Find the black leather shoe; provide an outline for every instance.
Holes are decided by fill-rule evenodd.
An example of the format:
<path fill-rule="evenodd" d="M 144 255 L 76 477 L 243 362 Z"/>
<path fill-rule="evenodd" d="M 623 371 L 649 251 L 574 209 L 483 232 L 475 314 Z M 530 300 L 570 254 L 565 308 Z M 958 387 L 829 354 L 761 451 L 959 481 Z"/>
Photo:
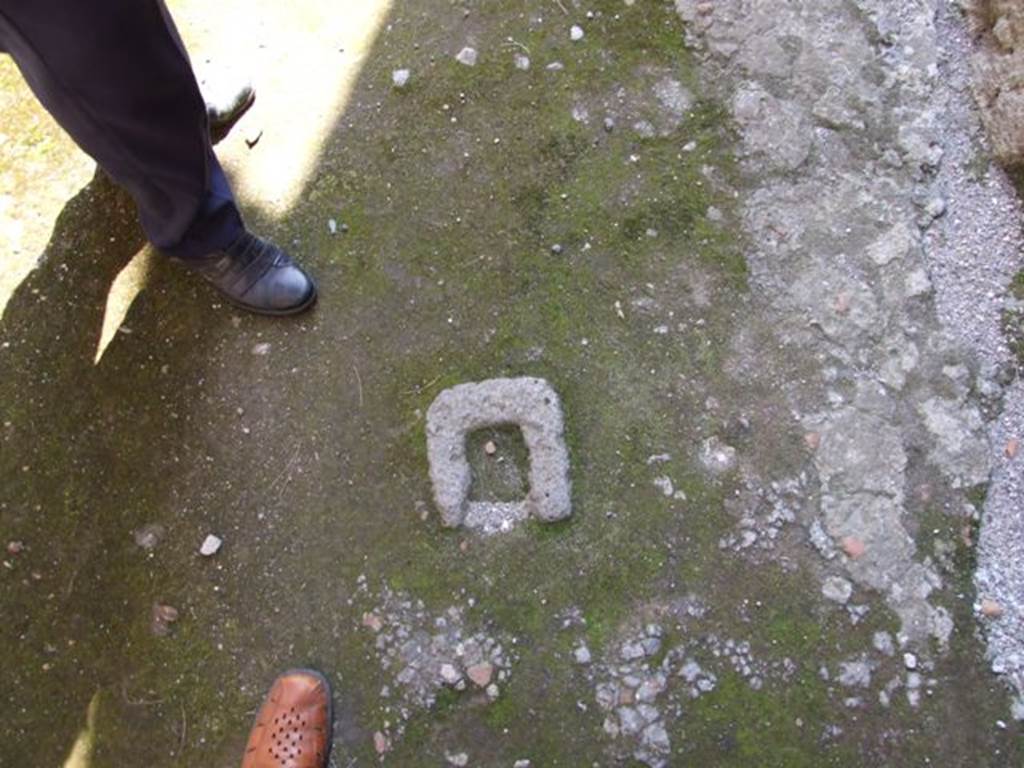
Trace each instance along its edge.
<path fill-rule="evenodd" d="M 317 293 L 314 281 L 279 246 L 246 232 L 225 250 L 196 260 L 189 260 L 188 265 L 214 286 L 232 303 L 242 308 L 259 314 L 279 316 L 297 314 L 309 308 L 316 301 Z"/>
<path fill-rule="evenodd" d="M 221 141 L 227 136 L 234 126 L 251 107 L 255 100 L 255 92 L 251 85 L 247 84 L 225 98 L 215 101 L 207 101 L 207 110 L 211 143 L 215 145 Z"/>

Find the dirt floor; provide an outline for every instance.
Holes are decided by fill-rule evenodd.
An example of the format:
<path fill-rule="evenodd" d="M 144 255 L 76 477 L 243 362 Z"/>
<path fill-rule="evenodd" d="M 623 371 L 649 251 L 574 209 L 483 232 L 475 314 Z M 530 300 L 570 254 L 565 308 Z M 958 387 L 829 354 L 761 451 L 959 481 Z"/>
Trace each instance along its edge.
<path fill-rule="evenodd" d="M 263 693 L 280 670 L 315 666 L 333 682 L 336 717 L 332 766 L 1020 766 L 1024 760 L 1024 660 L 1009 640 L 1024 617 L 1014 580 L 976 581 L 978 529 L 1020 508 L 986 501 L 992 479 L 1023 474 L 1003 397 L 1020 389 L 1012 337 L 999 342 L 991 363 L 954 329 L 956 282 L 934 265 L 961 212 L 940 191 L 943 145 L 984 184 L 1008 190 L 969 111 L 936 134 L 944 23 L 960 23 L 946 5 L 833 0 L 704 3 L 649 0 L 322 3 L 208 5 L 185 0 L 171 3 L 202 76 L 252 74 L 258 102 L 220 149 L 251 226 L 287 246 L 320 280 L 320 305 L 299 319 L 269 320 L 242 314 L 145 244 L 130 200 L 73 147 L 35 103 L 9 60 L 0 60 L 0 519 L 1 766 L 236 766 Z M 424 415 L 438 393 L 454 384 L 508 376 L 542 376 L 560 393 L 572 468 L 573 516 L 563 523 L 528 522 L 492 536 L 442 527 L 430 493 Z M 471 435 L 474 498 L 507 501 L 525 492 L 527 455 L 514 428 Z M 1021 251 L 1009 249 L 983 291 L 1011 297 Z M 224 542 L 211 558 L 198 551 L 211 533 Z M 1019 204 L 1007 197 L 1007 220 L 1019 226 Z M 466 46 L 478 52 L 474 66 L 456 60 Z M 996 551 L 984 568 L 1009 568 Z"/>

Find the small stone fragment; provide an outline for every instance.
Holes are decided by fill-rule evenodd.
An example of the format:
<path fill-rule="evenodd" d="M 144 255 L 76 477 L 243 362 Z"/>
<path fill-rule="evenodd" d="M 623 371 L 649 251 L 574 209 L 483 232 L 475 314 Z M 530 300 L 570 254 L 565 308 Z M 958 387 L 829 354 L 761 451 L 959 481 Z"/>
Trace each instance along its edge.
<path fill-rule="evenodd" d="M 142 527 L 133 532 L 133 537 L 136 544 L 143 549 L 150 551 L 156 548 L 165 533 L 165 529 L 162 525 L 153 523 Z"/>
<path fill-rule="evenodd" d="M 530 760 L 523 759 L 515 761 L 513 768 L 531 768 L 532 764 Z"/>
<path fill-rule="evenodd" d="M 664 683 L 660 680 L 652 678 L 644 681 L 637 690 L 635 696 L 637 701 L 647 703 L 651 703 L 655 701 L 657 697 L 664 689 Z"/>
<path fill-rule="evenodd" d="M 873 647 L 879 652 L 887 656 L 893 656 L 895 652 L 895 645 L 892 637 L 888 632 L 882 631 L 874 632 L 873 639 Z"/>
<path fill-rule="evenodd" d="M 597 686 L 595 694 L 595 699 L 599 707 L 606 711 L 613 709 L 618 702 L 618 689 L 614 684 L 605 682 Z"/>
<path fill-rule="evenodd" d="M 1002 605 L 996 601 L 989 598 L 984 598 L 981 602 L 980 607 L 981 613 L 988 618 L 998 618 L 1002 616 L 1004 612 Z"/>
<path fill-rule="evenodd" d="M 377 634 L 383 627 L 383 620 L 377 614 L 370 612 L 363 613 L 362 622 L 363 626 L 368 628 Z"/>
<path fill-rule="evenodd" d="M 211 557 L 217 553 L 221 548 L 223 543 L 222 539 L 210 533 L 204 540 L 200 548 L 200 554 L 205 557 Z"/>
<path fill-rule="evenodd" d="M 834 306 L 835 311 L 839 314 L 847 314 L 851 307 L 851 298 L 849 294 L 845 292 L 842 292 L 837 295 Z"/>
<path fill-rule="evenodd" d="M 570 30 L 570 39 L 573 41 L 579 41 L 583 39 L 585 35 L 584 30 L 578 25 L 573 25 Z"/>
<path fill-rule="evenodd" d="M 397 69 L 392 74 L 392 82 L 395 87 L 401 89 L 409 82 L 411 75 L 410 69 Z"/>
<path fill-rule="evenodd" d="M 1018 722 L 1024 722 L 1024 696 L 1018 696 L 1013 702 L 1011 708 L 1011 714 L 1014 720 Z"/>
<path fill-rule="evenodd" d="M 494 672 L 494 668 L 492 664 L 486 662 L 470 666 L 467 670 L 467 674 L 471 681 L 481 688 L 486 688 L 490 685 Z"/>
<path fill-rule="evenodd" d="M 333 235 L 337 233 L 337 222 L 334 218 L 330 218 L 327 223 L 329 232 Z"/>
<path fill-rule="evenodd" d="M 660 490 L 664 496 L 671 497 L 674 492 L 674 485 L 670 477 L 664 476 L 659 476 L 653 480 L 654 486 Z"/>
<path fill-rule="evenodd" d="M 556 255 L 559 255 L 563 253 L 563 245 L 555 243 L 551 247 L 551 252 Z"/>
<path fill-rule="evenodd" d="M 456 60 L 460 63 L 466 66 L 475 66 L 478 59 L 478 54 L 477 50 L 468 46 L 462 49 L 456 56 Z"/>
<path fill-rule="evenodd" d="M 663 725 L 659 721 L 645 728 L 642 737 L 642 742 L 644 746 L 658 753 L 668 752 L 671 746 L 667 732 Z"/>
<path fill-rule="evenodd" d="M 521 53 L 516 53 L 514 56 L 514 64 L 516 68 L 522 71 L 526 71 L 530 69 L 531 61 L 529 57 Z"/>
<path fill-rule="evenodd" d="M 905 653 L 903 657 L 905 667 L 909 670 L 913 671 L 917 669 L 918 663 L 917 657 L 912 653 Z"/>
<path fill-rule="evenodd" d="M 591 653 L 589 649 L 586 645 L 582 645 L 573 650 L 573 656 L 576 663 L 582 665 L 587 665 L 591 663 L 592 659 Z"/>
<path fill-rule="evenodd" d="M 17 555 L 24 551 L 25 547 L 24 543 L 20 541 L 10 541 L 7 545 L 7 553 L 11 555 Z"/>
<path fill-rule="evenodd" d="M 265 342 L 263 343 L 259 343 L 253 346 L 251 353 L 257 356 L 264 356 L 269 354 L 271 349 L 271 344 Z"/>
<path fill-rule="evenodd" d="M 449 754 L 446 754 L 446 759 L 449 764 L 458 768 L 463 768 L 468 765 L 469 758 L 466 753 L 458 753 L 453 755 Z"/>
<path fill-rule="evenodd" d="M 1005 454 L 1007 458 L 1012 459 L 1018 455 L 1020 446 L 1020 441 L 1016 438 L 1012 438 L 1007 443 L 1005 450 Z"/>
<path fill-rule="evenodd" d="M 810 450 L 814 451 L 819 447 L 821 439 L 820 433 L 816 432 L 810 432 L 804 435 L 804 439 L 805 443 Z"/>
<path fill-rule="evenodd" d="M 659 637 L 648 637 L 641 641 L 641 645 L 643 648 L 645 656 L 650 657 L 654 656 L 661 650 L 661 641 Z"/>
<path fill-rule="evenodd" d="M 862 556 L 866 550 L 866 546 L 862 540 L 856 537 L 849 536 L 842 539 L 841 546 L 845 554 L 852 559 L 856 559 Z"/>
<path fill-rule="evenodd" d="M 378 755 L 383 755 L 391 750 L 391 744 L 388 738 L 381 732 L 375 732 L 373 737 L 374 747 Z"/>
<path fill-rule="evenodd" d="M 178 610 L 171 606 L 160 604 L 154 604 L 151 617 L 151 630 L 154 635 L 162 637 L 168 635 L 170 631 L 170 625 L 178 619 L 179 615 Z"/>
<path fill-rule="evenodd" d="M 852 596 L 853 590 L 852 583 L 846 579 L 838 576 L 830 576 L 825 582 L 821 590 L 824 597 L 840 604 L 846 604 Z"/>
<path fill-rule="evenodd" d="M 700 460 L 704 467 L 711 473 L 717 475 L 728 473 L 736 467 L 737 461 L 737 453 L 735 448 L 726 444 L 716 437 L 707 438 L 702 444 L 700 451 Z"/>
<path fill-rule="evenodd" d="M 695 682 L 702 673 L 703 671 L 697 662 L 692 659 L 688 659 L 679 672 L 679 674 L 686 682 L 691 683 Z"/>
<path fill-rule="evenodd" d="M 872 666 L 868 663 L 864 661 L 840 663 L 839 683 L 847 687 L 867 687 L 871 684 Z"/>
<path fill-rule="evenodd" d="M 640 643 L 631 642 L 623 644 L 620 651 L 622 659 L 625 661 L 634 661 L 643 658 L 646 654 L 644 648 Z"/>
<path fill-rule="evenodd" d="M 496 454 L 497 450 L 496 444 L 492 441 L 488 441 L 484 446 L 484 451 L 488 456 L 492 456 Z"/>
<path fill-rule="evenodd" d="M 919 296 L 930 292 L 932 288 L 932 283 L 927 273 L 922 269 L 917 269 L 910 273 L 905 280 L 905 294 L 908 296 Z"/>
<path fill-rule="evenodd" d="M 945 200 L 939 197 L 934 197 L 925 204 L 925 213 L 933 219 L 936 219 L 944 215 L 947 209 L 947 204 Z"/>
<path fill-rule="evenodd" d="M 621 732 L 628 735 L 639 733 L 645 723 L 637 710 L 631 707 L 623 706 L 617 710 Z"/>
<path fill-rule="evenodd" d="M 449 685 L 455 685 L 461 681 L 462 676 L 453 664 L 443 664 L 440 669 L 440 675 L 443 682 Z"/>

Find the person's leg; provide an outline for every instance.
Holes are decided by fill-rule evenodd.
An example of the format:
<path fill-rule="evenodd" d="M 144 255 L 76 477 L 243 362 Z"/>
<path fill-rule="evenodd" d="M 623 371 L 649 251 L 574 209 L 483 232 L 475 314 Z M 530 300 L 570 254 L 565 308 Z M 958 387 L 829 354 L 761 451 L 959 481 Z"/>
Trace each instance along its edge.
<path fill-rule="evenodd" d="M 211 147 L 207 110 L 185 51 L 162 0 L 8 0 L 0 8 L 0 49 L 6 49 L 14 58 L 36 96 L 77 143 L 134 196 L 146 234 L 161 251 L 187 261 L 233 301 L 247 308 L 274 314 L 289 314 L 311 304 L 316 292 L 309 278 L 271 243 L 255 247 L 242 222 L 229 185 Z"/>
<path fill-rule="evenodd" d="M 166 254 L 187 258 L 201 256 L 229 245 L 244 229 L 222 173 L 209 147 L 206 108 L 189 64 L 161 2 L 150 0 L 103 0 L 86 4 L 69 0 L 9 0 L 0 9 L 0 36 L 37 97 L 74 140 L 135 198 L 147 237 Z"/>

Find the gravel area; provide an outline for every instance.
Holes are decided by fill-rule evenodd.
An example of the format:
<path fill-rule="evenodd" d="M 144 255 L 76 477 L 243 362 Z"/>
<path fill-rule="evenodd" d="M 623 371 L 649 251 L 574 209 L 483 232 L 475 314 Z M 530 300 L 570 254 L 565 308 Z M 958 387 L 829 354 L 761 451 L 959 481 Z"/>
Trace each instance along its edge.
<path fill-rule="evenodd" d="M 822 495 L 819 517 L 808 524 L 811 541 L 827 556 L 821 545 L 839 544 L 846 556 L 841 561 L 853 583 L 882 593 L 903 623 L 901 635 L 916 643 L 932 637 L 943 648 L 954 630 L 954 620 L 934 595 L 949 586 L 933 558 L 913 538 L 915 510 L 936 502 L 969 525 L 979 516 L 969 489 L 987 486 L 976 580 L 993 669 L 1022 690 L 1024 667 L 1022 522 L 1019 510 L 1024 476 L 1009 444 L 1022 433 L 1020 393 L 1002 325 L 1009 284 L 1021 266 L 1020 206 L 1010 182 L 993 163 L 971 92 L 967 60 L 972 46 L 960 8 L 950 2 L 893 2 L 753 3 L 735 0 L 714 4 L 677 0 L 692 45 L 703 55 L 708 79 L 730 104 L 741 134 L 741 167 L 747 180 L 743 219 L 752 244 L 748 256 L 753 282 L 769 304 L 782 336 L 815 350 L 823 361 L 824 400 L 793 399 L 809 438 Z M 784 36 L 802 45 L 779 44 Z"/>
<path fill-rule="evenodd" d="M 1014 362 L 1001 323 L 1010 281 L 1024 266 L 1024 240 L 1021 204 L 1008 177 L 993 163 L 978 174 L 978 153 L 988 153 L 988 146 L 970 90 L 970 74 L 965 54 L 973 47 L 959 11 L 949 3 L 941 4 L 937 22 L 942 89 L 935 97 L 944 101 L 946 118 L 943 139 L 945 154 L 937 179 L 950 210 L 940 226 L 931 231 L 925 241 L 928 266 L 936 292 L 936 305 L 939 317 L 952 334 L 976 354 L 983 370 L 998 371 L 997 377 L 1008 378 Z M 1024 435 L 1024 387 L 1019 381 L 1002 391 L 982 391 L 993 399 L 993 411 L 999 414 L 989 426 L 993 471 L 982 518 L 976 578 L 980 613 L 981 600 L 995 601 L 1001 609 L 1000 617 L 983 618 L 993 670 L 1006 675 L 1020 695 L 1015 706 L 1017 716 L 1024 716 L 1024 490 L 1024 458 L 1007 456 L 1007 445 Z"/>

